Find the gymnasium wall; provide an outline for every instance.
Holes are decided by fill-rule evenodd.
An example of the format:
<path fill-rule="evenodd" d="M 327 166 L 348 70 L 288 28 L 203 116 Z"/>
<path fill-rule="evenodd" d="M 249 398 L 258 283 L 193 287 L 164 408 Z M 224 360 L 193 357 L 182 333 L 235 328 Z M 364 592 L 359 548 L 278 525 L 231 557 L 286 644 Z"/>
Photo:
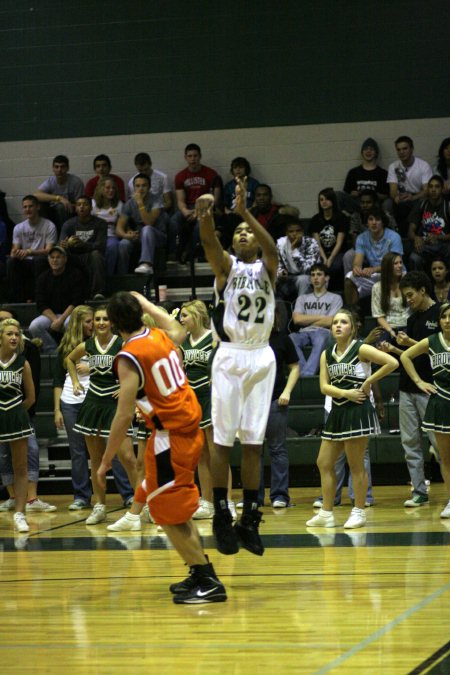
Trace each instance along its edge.
<path fill-rule="evenodd" d="M 197 1 L 189 4 L 176 0 L 104 1 L 3 0 L 0 7 L 2 93 L 0 100 L 0 188 L 6 192 L 12 217 L 20 220 L 20 198 L 51 173 L 51 158 L 58 153 L 69 154 L 72 171 L 84 178 L 92 175 L 92 156 L 102 151 L 112 156 L 114 171 L 125 177 L 133 173 L 133 155 L 140 150 L 150 151 L 155 166 L 172 175 L 183 166 L 183 146 L 192 140 L 202 145 L 204 162 L 216 168 L 226 180 L 230 159 L 238 153 L 249 157 L 256 177 L 273 185 L 276 200 L 299 205 L 304 216 L 314 213 L 317 190 L 327 185 L 341 188 L 346 171 L 358 161 L 361 141 L 370 134 L 380 142 L 383 166 L 394 158 L 393 139 L 403 132 L 414 137 L 417 154 L 433 164 L 440 140 L 448 135 L 449 73 L 448 47 L 449 3 L 445 0 L 430 0 L 426 5 L 416 0 L 321 0 Z"/>

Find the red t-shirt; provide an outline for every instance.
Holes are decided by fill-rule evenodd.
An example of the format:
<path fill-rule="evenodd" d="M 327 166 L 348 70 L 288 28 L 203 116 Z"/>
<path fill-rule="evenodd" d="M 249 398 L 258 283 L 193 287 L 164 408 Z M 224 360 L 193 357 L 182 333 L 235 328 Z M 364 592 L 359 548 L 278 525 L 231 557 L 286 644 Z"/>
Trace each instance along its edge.
<path fill-rule="evenodd" d="M 214 188 L 221 186 L 221 180 L 216 171 L 206 166 L 202 165 L 199 171 L 193 172 L 187 168 L 179 172 L 175 178 L 175 190 L 184 190 L 185 194 L 186 204 L 188 208 L 193 208 L 195 204 L 196 199 L 207 193 L 213 194 Z"/>

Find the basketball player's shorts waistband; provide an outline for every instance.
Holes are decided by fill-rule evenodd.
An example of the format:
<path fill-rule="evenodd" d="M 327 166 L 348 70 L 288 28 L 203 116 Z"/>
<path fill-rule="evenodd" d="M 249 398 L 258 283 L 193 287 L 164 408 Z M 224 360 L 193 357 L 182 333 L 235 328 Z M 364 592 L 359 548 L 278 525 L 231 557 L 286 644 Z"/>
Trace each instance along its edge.
<path fill-rule="evenodd" d="M 222 349 L 237 350 L 256 350 L 263 349 L 269 346 L 269 343 L 267 342 L 261 344 L 257 344 L 241 343 L 221 341 L 219 344 L 219 349 L 224 350 Z"/>

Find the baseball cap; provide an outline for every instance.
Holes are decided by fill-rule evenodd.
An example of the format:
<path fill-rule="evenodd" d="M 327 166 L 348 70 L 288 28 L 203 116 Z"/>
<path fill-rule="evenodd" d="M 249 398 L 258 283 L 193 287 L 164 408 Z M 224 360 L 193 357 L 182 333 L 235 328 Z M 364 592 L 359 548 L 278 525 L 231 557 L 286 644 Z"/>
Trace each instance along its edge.
<path fill-rule="evenodd" d="M 48 254 L 49 256 L 52 252 L 56 251 L 65 255 L 66 256 L 67 256 L 67 252 L 66 249 L 59 245 L 53 245 L 48 252 Z"/>

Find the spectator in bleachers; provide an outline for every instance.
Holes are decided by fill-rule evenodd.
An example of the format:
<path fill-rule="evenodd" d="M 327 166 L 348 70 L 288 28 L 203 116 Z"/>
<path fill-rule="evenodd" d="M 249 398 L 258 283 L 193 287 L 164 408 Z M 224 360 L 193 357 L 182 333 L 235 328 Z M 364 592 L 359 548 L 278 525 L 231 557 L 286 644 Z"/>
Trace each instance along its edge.
<path fill-rule="evenodd" d="M 431 167 L 426 161 L 414 156 L 414 147 L 413 140 L 407 136 L 399 136 L 394 143 L 399 159 L 389 165 L 388 174 L 388 180 L 390 196 L 393 201 L 393 213 L 402 236 L 406 236 L 408 229 L 408 216 L 415 202 L 426 197 L 427 193 L 427 185 L 432 175 Z"/>
<path fill-rule="evenodd" d="M 327 290 L 329 278 L 328 268 L 322 263 L 318 263 L 311 266 L 310 275 L 312 293 L 299 295 L 295 303 L 293 314 L 293 323 L 298 328 L 298 332 L 289 334 L 294 345 L 298 356 L 301 377 L 312 376 L 319 372 L 320 358 L 322 352 L 330 338 L 330 329 L 333 316 L 343 305 L 341 296 Z M 312 348 L 309 357 L 305 357 L 303 349 L 308 346 Z"/>
<path fill-rule="evenodd" d="M 76 206 L 76 216 L 65 222 L 61 231 L 60 245 L 69 253 L 69 260 L 79 264 L 86 272 L 89 278 L 89 297 L 96 299 L 103 299 L 106 287 L 105 253 L 107 234 L 107 226 L 106 221 L 91 214 L 91 201 L 86 195 L 77 199 Z"/>
<path fill-rule="evenodd" d="M 436 257 L 431 264 L 431 275 L 432 287 L 431 298 L 438 303 L 442 303 L 450 300 L 450 286 L 448 262 L 442 258 Z"/>
<path fill-rule="evenodd" d="M 187 163 L 187 167 L 175 175 L 175 187 L 178 210 L 171 219 L 169 243 L 169 251 L 172 252 L 174 245 L 175 237 L 178 237 L 177 258 L 180 262 L 185 262 L 195 254 L 195 250 L 200 241 L 199 226 L 196 216 L 195 209 L 195 200 L 204 194 L 212 194 L 214 198 L 215 221 L 217 222 L 222 213 L 222 180 L 215 170 L 207 166 L 201 164 L 201 148 L 196 144 L 192 143 L 187 145 L 184 152 L 184 156 Z"/>
<path fill-rule="evenodd" d="M 235 200 L 236 178 L 242 179 L 247 176 L 247 188 L 246 203 L 248 210 L 253 206 L 255 199 L 255 189 L 259 186 L 259 182 L 250 175 L 251 171 L 251 166 L 247 159 L 243 157 L 236 157 L 231 162 L 230 172 L 234 178 L 224 185 L 224 217 L 221 225 L 220 236 L 222 245 L 224 249 L 228 249 L 231 243 L 235 227 L 241 222 L 240 217 L 234 213 Z"/>
<path fill-rule="evenodd" d="M 438 256 L 448 259 L 450 252 L 450 202 L 443 197 L 444 181 L 440 175 L 436 174 L 428 182 L 428 194 L 426 198 L 415 204 L 408 217 L 409 223 L 408 237 L 412 244 L 413 250 L 409 257 L 408 268 L 419 270 L 428 269 L 432 259 Z"/>
<path fill-rule="evenodd" d="M 259 182 L 251 176 L 251 166 L 247 159 L 243 157 L 236 157 L 231 161 L 230 172 L 234 178 L 224 185 L 224 205 L 226 214 L 232 214 L 234 211 L 236 195 L 236 178 L 244 179 L 246 177 L 247 181 L 246 206 L 249 210 L 253 205 L 255 201 L 255 193 L 256 189 L 259 185 Z"/>
<path fill-rule="evenodd" d="M 319 213 L 314 216 L 311 220 L 309 231 L 317 242 L 319 246 L 322 261 L 329 271 L 330 279 L 330 287 L 335 288 L 342 288 L 343 274 L 343 256 L 348 235 L 349 222 L 348 217 L 338 210 L 337 199 L 335 191 L 331 188 L 325 188 L 319 192 L 318 199 L 318 205 Z"/>
<path fill-rule="evenodd" d="M 377 318 L 378 323 L 385 332 L 379 339 L 380 341 L 387 340 L 391 342 L 396 340 L 397 331 L 405 331 L 410 312 L 407 306 L 400 289 L 400 282 L 404 272 L 402 257 L 396 253 L 388 252 L 382 257 L 381 266 L 380 281 L 376 282 L 373 287 L 371 301 L 371 312 L 373 317 Z"/>
<path fill-rule="evenodd" d="M 77 199 L 84 194 L 84 185 L 81 179 L 77 176 L 69 173 L 69 161 L 67 157 L 63 155 L 57 155 L 53 160 L 52 166 L 54 175 L 46 179 L 38 188 L 34 193 L 35 197 L 46 205 L 50 220 L 54 223 L 59 231 L 66 220 L 72 216 L 75 210 L 75 204 Z"/>
<path fill-rule="evenodd" d="M 273 195 L 271 187 L 269 185 L 260 183 L 255 190 L 254 206 L 249 209 L 250 212 L 262 226 L 269 231 L 273 222 L 277 215 L 279 210 L 279 205 L 273 202 Z"/>
<path fill-rule="evenodd" d="M 124 180 L 118 176 L 111 173 L 112 165 L 109 156 L 101 154 L 95 157 L 93 161 L 93 167 L 96 174 L 95 176 L 88 180 L 86 184 L 85 193 L 90 199 L 94 199 L 94 194 L 99 181 L 108 177 L 114 180 L 118 188 L 120 200 L 124 203 L 126 201 Z"/>
<path fill-rule="evenodd" d="M 57 241 L 57 233 L 55 225 L 51 221 L 40 217 L 39 208 L 39 201 L 32 195 L 26 195 L 22 201 L 23 213 L 26 219 L 14 227 L 12 246 L 10 256 L 7 261 L 7 275 L 9 299 L 12 302 L 25 302 L 34 300 L 35 286 L 36 280 L 40 273 L 48 269 L 47 256 L 50 249 Z"/>
<path fill-rule="evenodd" d="M 278 211 L 269 226 L 269 232 L 275 241 L 286 234 L 287 225 L 292 218 L 300 219 L 300 211 L 298 208 L 288 204 L 284 204 L 278 207 Z"/>
<path fill-rule="evenodd" d="M 371 190 L 363 190 L 359 197 L 358 209 L 353 212 L 350 217 L 349 228 L 348 249 L 344 254 L 343 259 L 344 277 L 351 271 L 353 263 L 353 259 L 355 251 L 354 247 L 358 235 L 367 230 L 367 218 L 370 211 L 375 207 L 379 207 L 379 203 L 375 191 Z M 395 220 L 389 212 L 383 209 L 388 220 L 388 227 L 396 231 L 397 227 Z"/>
<path fill-rule="evenodd" d="M 100 180 L 97 185 L 92 202 L 92 213 L 93 215 L 106 221 L 107 225 L 107 235 L 105 255 L 106 276 L 112 276 L 116 273 L 122 275 L 128 273 L 128 256 L 127 254 L 124 261 L 121 255 L 120 240 L 116 233 L 116 225 L 124 205 L 119 196 L 118 188 L 114 180 L 110 176 Z"/>
<path fill-rule="evenodd" d="M 346 275 L 344 288 L 346 304 L 356 306 L 359 299 L 370 295 L 374 285 L 380 279 L 381 265 L 382 258 L 387 252 L 391 251 L 401 256 L 403 255 L 403 247 L 400 235 L 387 227 L 388 221 L 386 214 L 379 209 L 374 208 L 368 214 L 368 229 L 357 237 L 352 271 Z"/>
<path fill-rule="evenodd" d="M 150 179 L 150 193 L 152 194 L 154 201 L 162 201 L 165 212 L 170 212 L 173 207 L 173 197 L 169 182 L 168 176 L 160 170 L 153 169 L 150 155 L 145 152 L 140 152 L 134 157 L 134 162 L 137 173 L 132 176 L 128 183 L 128 198 L 132 198 L 134 193 L 134 178 L 139 174 L 146 174 Z"/>
<path fill-rule="evenodd" d="M 12 234 L 15 223 L 9 217 L 6 200 L 6 193 L 0 190 L 0 276 L 4 276 L 6 260 L 6 253 L 11 249 Z"/>
<path fill-rule="evenodd" d="M 356 206 L 359 198 L 363 191 L 370 190 L 374 192 L 380 202 L 384 201 L 389 195 L 389 189 L 387 183 L 387 171 L 379 166 L 377 162 L 379 155 L 379 147 L 377 142 L 372 138 L 368 138 L 362 143 L 361 150 L 362 163 L 358 166 L 351 169 L 347 175 L 344 186 L 344 192 L 353 197 Z"/>
<path fill-rule="evenodd" d="M 80 269 L 67 266 L 67 252 L 63 247 L 55 245 L 49 250 L 48 257 L 49 269 L 41 274 L 36 281 L 36 304 L 40 315 L 31 322 L 29 329 L 31 336 L 42 340 L 42 354 L 53 354 L 57 346 L 56 338 L 61 336 L 73 310 L 76 306 L 83 303 L 86 292 L 85 276 Z"/>
<path fill-rule="evenodd" d="M 139 173 L 134 178 L 134 194 L 124 205 L 116 226 L 116 233 L 121 240 L 119 244 L 119 254 L 124 268 L 129 266 L 129 261 L 133 248 L 140 244 L 141 248 L 139 264 L 134 271 L 139 274 L 152 274 L 156 247 L 165 247 L 167 239 L 165 222 L 160 218 L 163 206 L 162 198 L 157 199 L 150 191 L 150 179 L 147 174 Z"/>
<path fill-rule="evenodd" d="M 276 292 L 278 297 L 291 301 L 295 300 L 297 296 L 306 293 L 310 287 L 310 280 L 309 273 L 312 265 L 321 261 L 318 243 L 311 237 L 305 235 L 303 223 L 298 218 L 290 218 L 287 223 L 286 236 L 279 238 L 276 243 L 279 260 L 277 275 L 277 287 Z"/>
<path fill-rule="evenodd" d="M 450 137 L 447 137 L 441 142 L 438 153 L 438 161 L 434 172 L 438 174 L 443 178 L 444 182 L 444 194 L 450 193 Z"/>

